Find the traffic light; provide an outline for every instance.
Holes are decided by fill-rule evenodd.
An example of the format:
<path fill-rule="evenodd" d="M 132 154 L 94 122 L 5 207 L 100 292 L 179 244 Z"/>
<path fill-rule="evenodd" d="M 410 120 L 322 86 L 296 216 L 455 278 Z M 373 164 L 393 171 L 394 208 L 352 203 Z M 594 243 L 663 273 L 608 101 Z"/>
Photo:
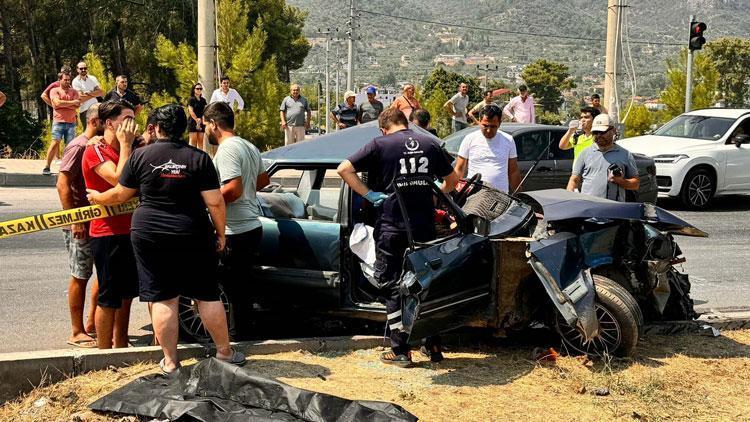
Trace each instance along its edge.
<path fill-rule="evenodd" d="M 694 21 L 690 23 L 690 28 L 689 47 L 690 51 L 698 50 L 702 49 L 703 43 L 704 45 L 706 41 L 703 34 L 707 27 L 705 23 L 701 22 L 696 22 Z"/>

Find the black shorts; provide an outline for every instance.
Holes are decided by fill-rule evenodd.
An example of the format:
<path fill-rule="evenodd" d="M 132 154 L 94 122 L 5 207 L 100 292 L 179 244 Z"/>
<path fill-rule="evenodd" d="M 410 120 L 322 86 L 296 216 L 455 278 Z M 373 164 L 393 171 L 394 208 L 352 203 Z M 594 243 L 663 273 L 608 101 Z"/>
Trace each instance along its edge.
<path fill-rule="evenodd" d="M 138 274 L 136 268 L 136 263 L 129 235 L 111 235 L 113 236 L 95 237 L 91 238 L 91 247 L 94 258 L 94 262 L 99 283 L 99 292 L 97 302 L 99 306 L 107 308 L 121 308 L 123 300 L 138 297 Z"/>
<path fill-rule="evenodd" d="M 202 301 L 219 301 L 219 293 L 217 277 L 218 258 L 213 234 L 197 235 L 150 234 L 143 236 L 134 231 L 131 235 L 140 283 L 139 298 L 145 302 L 159 302 L 183 296 Z"/>
<path fill-rule="evenodd" d="M 203 133 L 204 131 L 204 125 L 201 125 L 200 129 L 197 128 L 197 123 L 192 118 L 188 116 L 188 132 L 191 133 Z"/>
<path fill-rule="evenodd" d="M 246 299 L 249 293 L 251 280 L 251 274 L 255 259 L 262 237 L 262 227 L 257 228 L 240 234 L 232 235 L 227 235 L 226 248 L 220 260 L 219 277 L 225 288 L 231 290 L 232 295 L 239 300 Z"/>

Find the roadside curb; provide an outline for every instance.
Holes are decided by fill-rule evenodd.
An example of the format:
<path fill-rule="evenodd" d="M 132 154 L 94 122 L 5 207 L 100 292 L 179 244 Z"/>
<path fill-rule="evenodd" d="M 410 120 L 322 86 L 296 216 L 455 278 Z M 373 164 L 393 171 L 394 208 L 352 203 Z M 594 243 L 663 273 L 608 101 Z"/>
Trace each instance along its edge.
<path fill-rule="evenodd" d="M 98 370 L 129 365 L 139 362 L 158 362 L 163 356 L 160 346 L 147 346 L 108 350 L 88 349 L 62 349 L 58 350 L 8 353 L 0 354 L 0 404 L 33 390 L 37 385 L 57 382 L 67 378 Z M 351 337 L 328 337 L 232 343 L 233 347 L 249 356 L 303 350 L 314 352 L 356 350 L 376 347 L 383 344 L 383 336 L 353 336 Z M 183 344 L 178 346 L 178 355 L 180 360 L 195 358 L 206 357 L 212 349 L 212 345 L 192 344 Z"/>
<path fill-rule="evenodd" d="M 0 187 L 55 187 L 57 178 L 55 173 L 49 176 L 23 173 L 6 173 L 0 172 Z"/>

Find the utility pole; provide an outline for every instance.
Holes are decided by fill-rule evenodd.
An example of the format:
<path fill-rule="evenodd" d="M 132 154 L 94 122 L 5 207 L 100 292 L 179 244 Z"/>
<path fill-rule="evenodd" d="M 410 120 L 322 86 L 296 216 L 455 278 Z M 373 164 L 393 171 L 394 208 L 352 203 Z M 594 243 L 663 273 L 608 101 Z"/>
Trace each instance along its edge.
<path fill-rule="evenodd" d="M 329 133 L 329 115 L 328 115 L 330 108 L 330 85 L 329 81 L 330 77 L 330 73 L 329 56 L 331 35 L 335 32 L 338 32 L 338 28 L 332 31 L 330 27 L 323 31 L 318 27 L 317 33 L 326 36 L 325 59 L 325 127 L 326 133 Z"/>
<path fill-rule="evenodd" d="M 619 40 L 621 21 L 620 16 L 622 7 L 619 0 L 608 0 L 608 10 L 605 67 L 604 94 L 604 103 L 609 112 L 610 118 L 617 122 L 619 121 L 619 106 L 616 95 L 617 76 L 619 67 L 618 59 L 621 57 L 620 52 L 620 38 Z"/>
<path fill-rule="evenodd" d="M 481 65 L 476 65 L 477 72 L 479 73 L 480 70 L 484 70 L 484 81 L 482 85 L 482 89 L 484 90 L 488 90 L 489 82 L 488 77 L 488 73 L 490 70 L 494 71 L 498 71 L 499 69 L 497 65 L 493 66 L 492 68 L 489 64 L 485 63 L 483 68 L 479 66 Z"/>
<path fill-rule="evenodd" d="M 319 78 L 316 83 L 317 93 L 317 117 L 318 137 L 321 133 L 320 134 L 321 125 L 321 102 L 322 88 L 321 83 Z"/>
<path fill-rule="evenodd" d="M 353 90 L 353 78 L 354 56 L 354 48 L 355 34 L 356 20 L 354 0 L 350 0 L 350 18 L 348 22 L 347 21 L 349 27 L 347 32 L 348 40 L 348 58 L 347 75 L 346 90 Z"/>
<path fill-rule="evenodd" d="M 339 105 L 340 86 L 339 88 L 340 73 L 339 75 L 340 66 L 339 47 L 337 44 L 336 48 L 335 59 L 335 95 L 334 102 Z"/>
<path fill-rule="evenodd" d="M 198 55 L 198 80 L 202 84 L 204 94 L 211 95 L 216 87 L 217 63 L 217 44 L 216 21 L 215 5 L 214 0 L 198 0 L 198 47 L 197 51 Z M 210 151 L 210 146 L 206 139 L 204 139 L 204 150 Z"/>

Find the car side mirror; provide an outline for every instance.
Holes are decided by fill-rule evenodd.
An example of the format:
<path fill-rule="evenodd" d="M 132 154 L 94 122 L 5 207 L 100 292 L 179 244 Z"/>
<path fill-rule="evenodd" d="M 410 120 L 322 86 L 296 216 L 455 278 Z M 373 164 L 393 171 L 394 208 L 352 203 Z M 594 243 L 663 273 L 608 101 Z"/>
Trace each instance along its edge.
<path fill-rule="evenodd" d="M 734 143 L 737 148 L 740 148 L 742 144 L 746 144 L 750 143 L 750 135 L 746 134 L 739 134 L 734 137 L 733 140 Z"/>

